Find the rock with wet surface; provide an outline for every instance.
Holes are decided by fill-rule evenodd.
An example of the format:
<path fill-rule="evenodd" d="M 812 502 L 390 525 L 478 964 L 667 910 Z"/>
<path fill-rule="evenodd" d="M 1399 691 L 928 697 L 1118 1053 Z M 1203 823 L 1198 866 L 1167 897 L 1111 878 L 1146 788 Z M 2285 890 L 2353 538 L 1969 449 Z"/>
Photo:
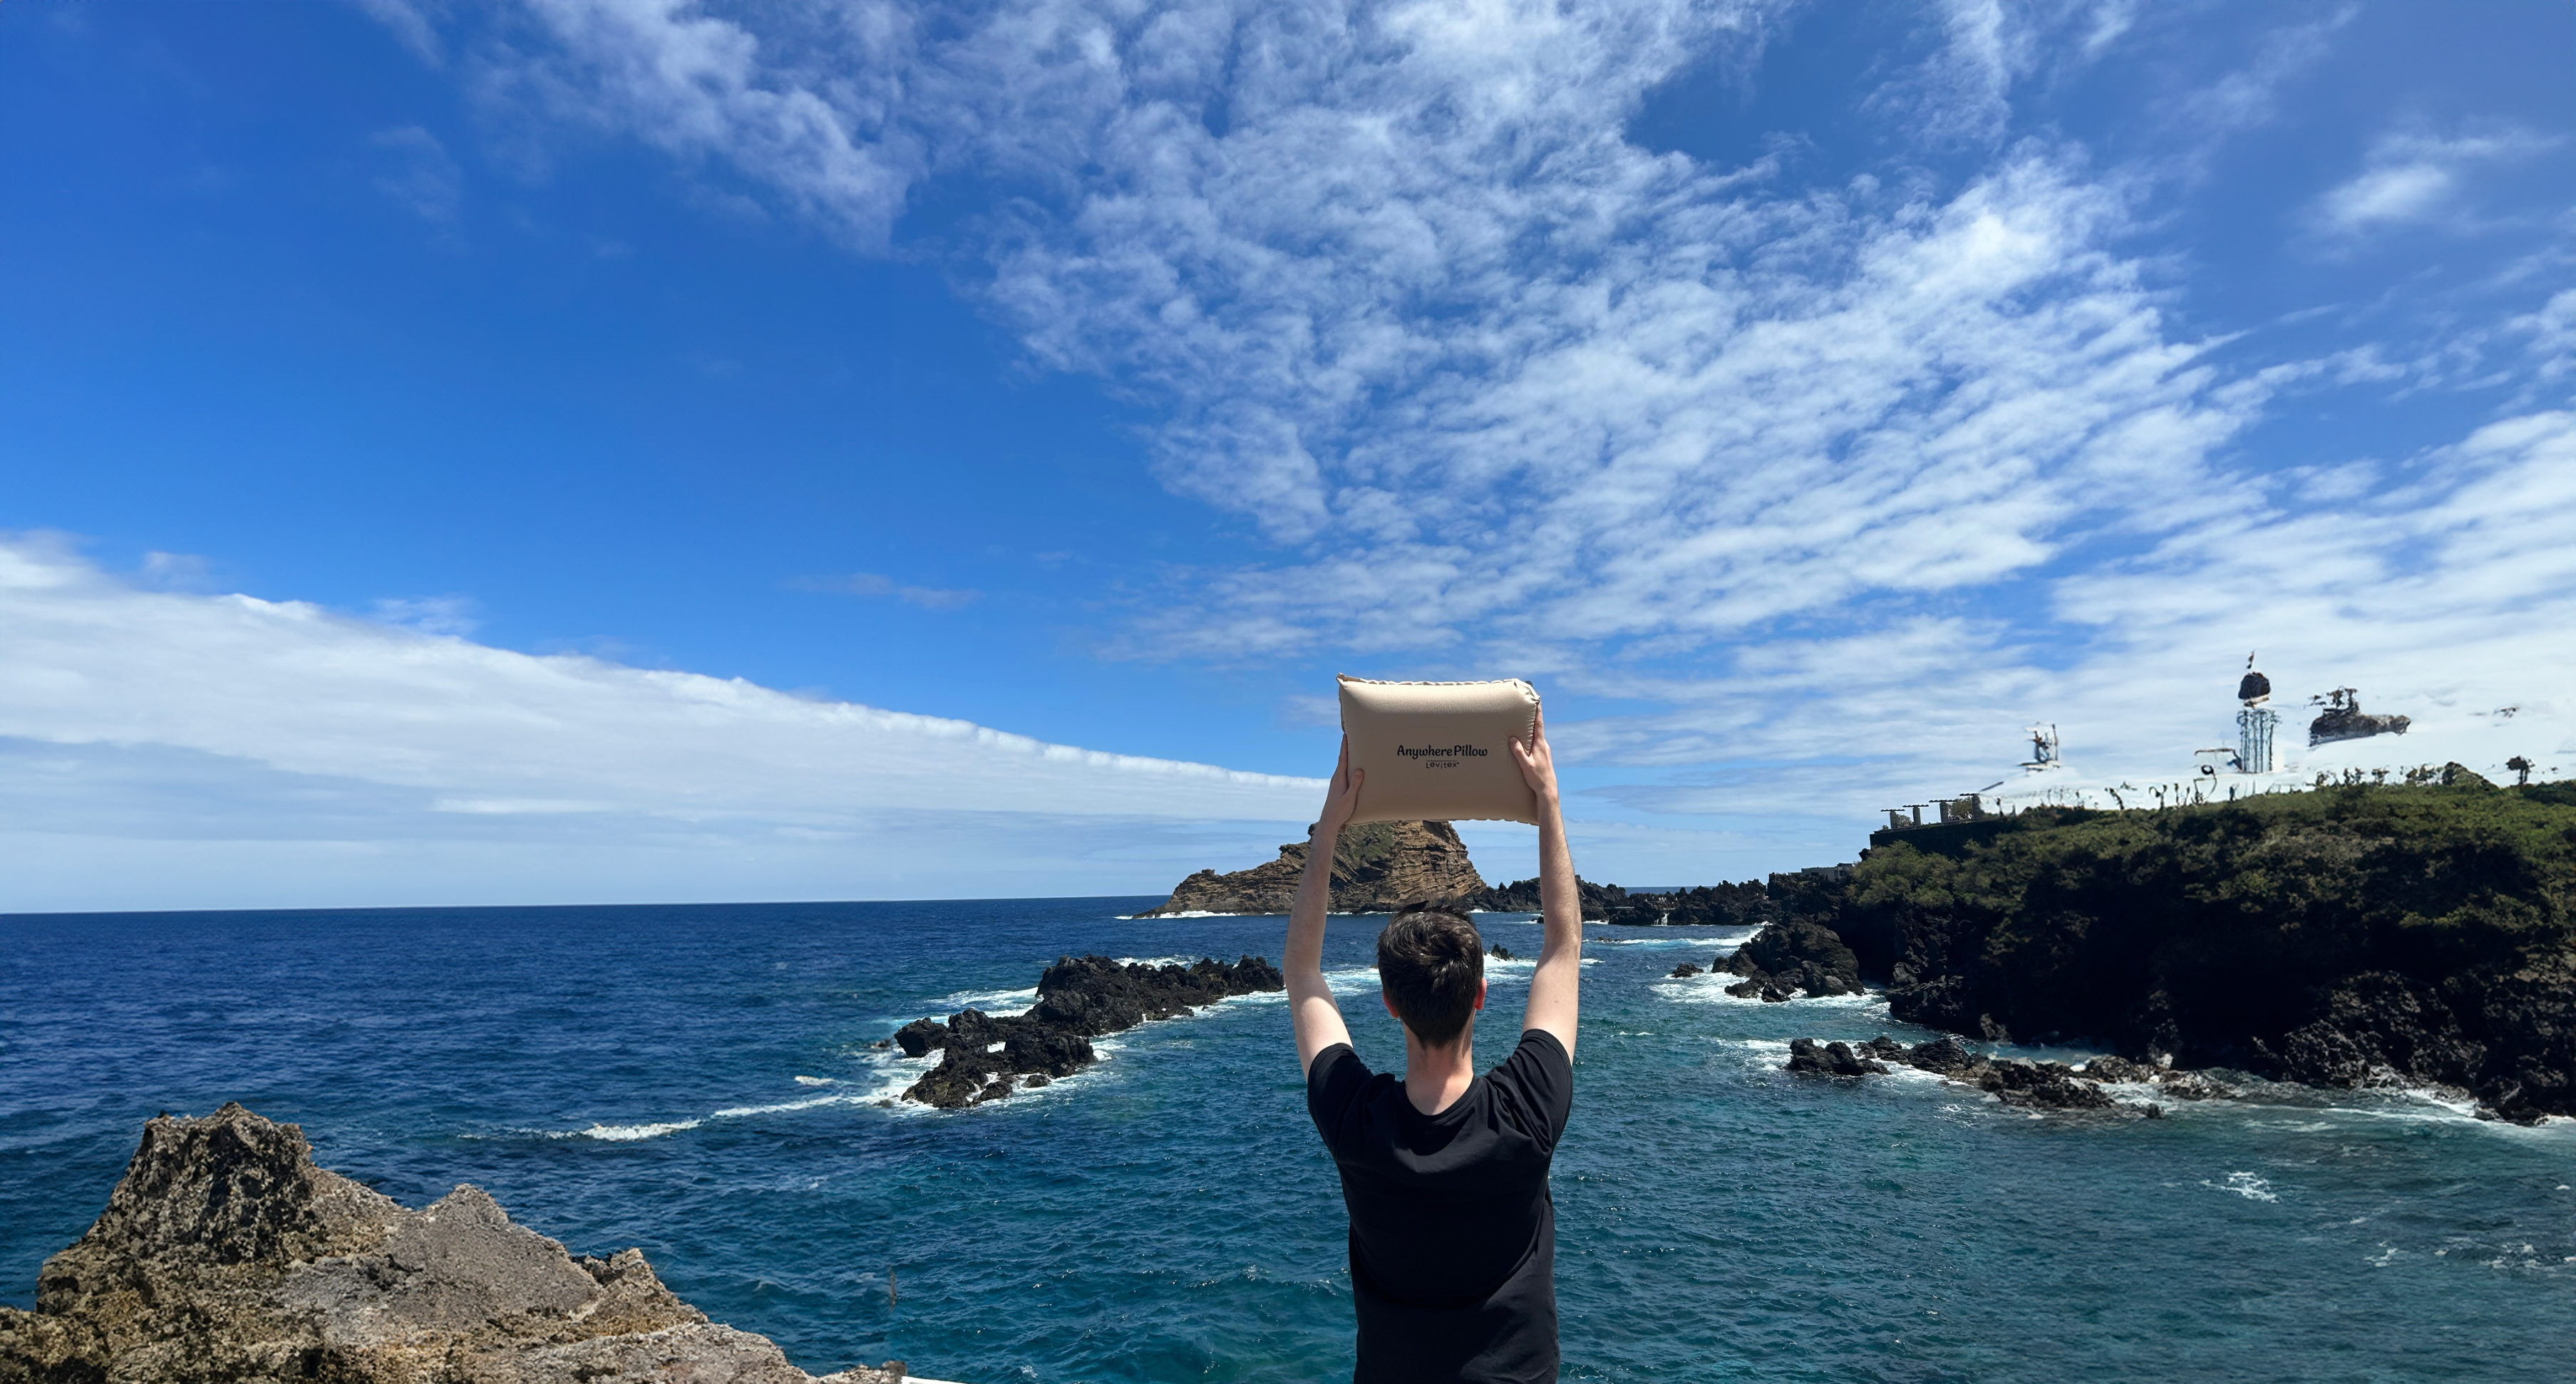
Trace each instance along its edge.
<path fill-rule="evenodd" d="M 1024 1014 L 997 1017 L 969 1007 L 942 1021 L 922 1019 L 906 1025 L 894 1036 L 909 1057 L 941 1053 L 940 1063 L 903 1093 L 905 1099 L 942 1108 L 958 1108 L 990 1101 L 1072 1075 L 1097 1059 L 1089 1038 L 1115 1033 L 1149 1020 L 1180 1017 L 1227 997 L 1284 990 L 1284 977 L 1266 958 L 1246 956 L 1231 964 L 1204 958 L 1190 965 L 1122 963 L 1103 956 L 1061 957 L 1040 978 L 1036 1003 Z"/>
<path fill-rule="evenodd" d="M 1809 996 L 1857 995 L 1862 992 L 1858 955 L 1833 930 L 1813 922 L 1794 920 L 1767 925 L 1724 960 L 1721 969 L 1747 979 L 1728 987 L 1727 994 L 1783 1001 L 1801 992 Z"/>

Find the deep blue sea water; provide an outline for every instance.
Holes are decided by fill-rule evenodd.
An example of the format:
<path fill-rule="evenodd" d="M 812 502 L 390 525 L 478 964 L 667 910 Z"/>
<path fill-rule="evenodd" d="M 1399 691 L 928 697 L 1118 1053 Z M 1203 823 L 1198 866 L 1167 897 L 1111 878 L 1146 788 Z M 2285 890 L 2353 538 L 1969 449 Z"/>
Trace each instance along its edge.
<path fill-rule="evenodd" d="M 1281 1002 L 1256 996 L 1104 1041 L 1105 1063 L 1047 1090 L 961 1113 L 878 1107 L 918 1069 L 870 1046 L 911 1017 L 1023 1006 L 1044 963 L 1086 950 L 1124 958 L 1279 955 L 1281 919 L 1121 919 L 1148 899 L 0 917 L 0 1302 L 30 1306 L 38 1264 L 96 1216 L 149 1115 L 206 1112 L 227 1098 L 304 1127 L 321 1161 L 414 1206 L 473 1181 L 524 1223 L 590 1254 L 640 1244 L 668 1284 L 716 1319 L 769 1335 L 813 1372 L 900 1356 L 918 1372 L 955 1380 L 1313 1380 L 1349 1375 L 1351 1315 L 1338 1187 L 1309 1124 Z M 2031 1116 L 1913 1073 L 1850 1084 L 1796 1080 L 1777 1071 L 1791 1036 L 1919 1038 L 1871 999 L 1760 1005 L 1665 975 L 1679 959 L 1705 963 L 1742 934 L 1590 928 L 1575 1113 L 1555 1166 L 1565 1378 L 1585 1380 L 2521 1380 L 2576 1377 L 2576 1124 L 2496 1126 L 2420 1096 L 2263 1090 L 2256 1100 L 2175 1106 L 2163 1121 Z M 1381 919 L 1334 918 L 1326 953 L 1364 1057 L 1398 1064 L 1401 1042 L 1375 1002 L 1369 948 Z M 1515 1029 L 1527 963 L 1495 969 L 1491 1014 Z M 1540 939 L 1526 918 L 1480 916 L 1487 935 L 1528 956 Z"/>

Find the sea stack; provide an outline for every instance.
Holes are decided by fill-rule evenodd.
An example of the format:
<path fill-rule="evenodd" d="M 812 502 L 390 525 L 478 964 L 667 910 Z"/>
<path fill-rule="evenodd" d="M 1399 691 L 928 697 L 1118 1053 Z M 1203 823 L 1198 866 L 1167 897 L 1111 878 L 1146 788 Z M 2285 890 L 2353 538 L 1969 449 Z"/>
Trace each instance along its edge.
<path fill-rule="evenodd" d="M 1355 826 L 1344 829 L 1334 851 L 1329 909 L 1345 913 L 1389 912 L 1404 903 L 1420 899 L 1457 898 L 1475 904 L 1488 890 L 1452 825 L 1441 821 L 1406 821 Z M 1206 868 L 1181 881 L 1166 903 L 1137 916 L 1150 917 L 1187 913 L 1234 914 L 1286 914 L 1307 861 L 1309 845 L 1301 841 L 1282 845 L 1277 860 L 1226 875 Z"/>

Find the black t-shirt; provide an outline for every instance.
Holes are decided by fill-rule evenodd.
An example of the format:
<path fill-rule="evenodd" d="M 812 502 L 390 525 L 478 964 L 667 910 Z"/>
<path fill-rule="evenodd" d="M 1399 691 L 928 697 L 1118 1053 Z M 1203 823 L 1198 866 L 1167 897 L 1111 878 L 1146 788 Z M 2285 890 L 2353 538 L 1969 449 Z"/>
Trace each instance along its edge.
<path fill-rule="evenodd" d="M 1357 1384 L 1414 1384 L 1418 1381 L 1554 1381 L 1559 1361 L 1553 1274 L 1553 1210 L 1547 1179 L 1553 1151 L 1571 1111 L 1572 1079 L 1568 1054 L 1553 1034 L 1530 1028 L 1511 1054 L 1438 1115 L 1422 1115 L 1408 1099 L 1399 1076 L 1371 1072 L 1346 1043 L 1319 1052 L 1309 1072 L 1309 1110 L 1338 1166 L 1350 1219 L 1349 1249 L 1358 1331 Z"/>

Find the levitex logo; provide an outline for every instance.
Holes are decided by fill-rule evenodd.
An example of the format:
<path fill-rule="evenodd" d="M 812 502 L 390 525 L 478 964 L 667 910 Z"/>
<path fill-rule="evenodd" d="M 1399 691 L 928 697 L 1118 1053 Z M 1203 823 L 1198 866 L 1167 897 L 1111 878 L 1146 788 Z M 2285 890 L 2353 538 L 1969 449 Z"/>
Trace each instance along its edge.
<path fill-rule="evenodd" d="M 1455 745 L 1448 747 L 1410 747 L 1399 744 L 1396 751 L 1399 755 L 1410 758 L 1438 757 L 1442 758 L 1483 757 L 1488 755 L 1490 751 L 1470 745 Z"/>

